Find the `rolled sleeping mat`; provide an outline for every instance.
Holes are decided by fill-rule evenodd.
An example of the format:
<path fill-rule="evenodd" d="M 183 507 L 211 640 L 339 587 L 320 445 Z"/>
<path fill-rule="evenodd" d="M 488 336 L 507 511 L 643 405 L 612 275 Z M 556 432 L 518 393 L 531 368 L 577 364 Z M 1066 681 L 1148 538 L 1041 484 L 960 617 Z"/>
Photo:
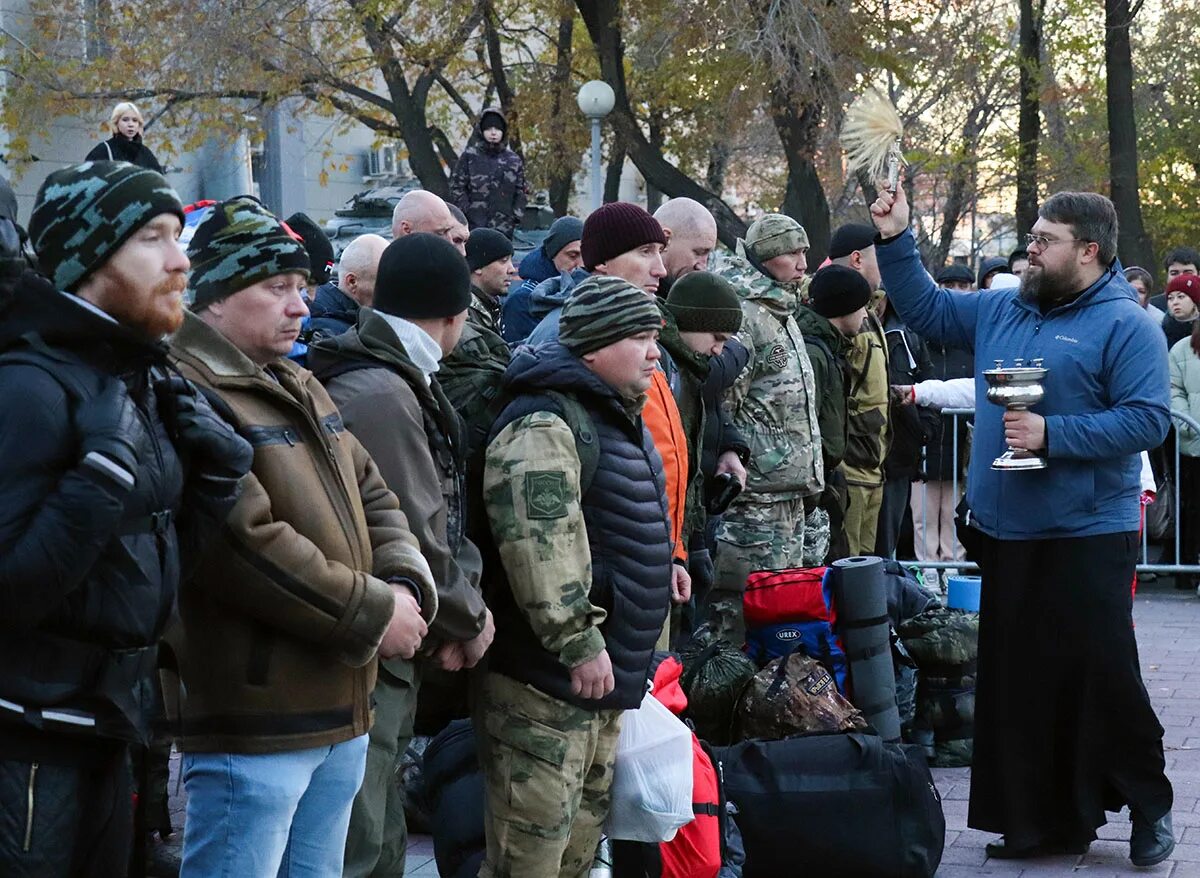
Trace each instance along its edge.
<path fill-rule="evenodd" d="M 842 641 L 850 671 L 852 701 L 885 741 L 898 741 L 901 735 L 901 724 L 897 703 L 883 560 L 877 557 L 852 557 L 834 562 L 830 569 L 832 597 L 836 614 L 836 631 Z"/>

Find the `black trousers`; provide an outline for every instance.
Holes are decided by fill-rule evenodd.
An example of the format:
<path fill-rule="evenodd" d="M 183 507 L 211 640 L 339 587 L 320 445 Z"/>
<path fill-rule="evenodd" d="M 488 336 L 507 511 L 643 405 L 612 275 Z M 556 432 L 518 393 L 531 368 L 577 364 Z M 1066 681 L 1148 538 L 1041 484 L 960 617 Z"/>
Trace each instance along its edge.
<path fill-rule="evenodd" d="M 1020 847 L 1045 841 L 1091 841 L 1106 812 L 1127 805 L 1152 821 L 1171 809 L 1173 791 L 1165 775 L 1161 728 L 1142 681 L 1132 623 L 1130 585 L 1138 547 L 1138 534 L 1131 532 L 1070 539 L 1002 541 L 982 536 L 982 585 L 974 751 L 968 824 L 973 828 L 1005 834 L 1006 841 Z"/>
<path fill-rule="evenodd" d="M 912 482 L 911 477 L 902 476 L 898 478 L 888 478 L 884 485 L 882 503 L 879 515 L 876 538 L 875 554 L 884 558 L 890 558 L 895 554 L 903 526 L 905 514 L 909 509 Z"/>
<path fill-rule="evenodd" d="M 1179 470 L 1176 487 L 1180 501 L 1180 559 L 1182 564 L 1195 564 L 1200 556 L 1200 459 L 1181 454 L 1179 460 Z"/>
<path fill-rule="evenodd" d="M 132 780 L 127 746 L 116 744 L 87 757 L 61 764 L 18 759 L 0 759 L 0 874 L 8 878 L 122 878 L 127 872 L 133 838 Z"/>

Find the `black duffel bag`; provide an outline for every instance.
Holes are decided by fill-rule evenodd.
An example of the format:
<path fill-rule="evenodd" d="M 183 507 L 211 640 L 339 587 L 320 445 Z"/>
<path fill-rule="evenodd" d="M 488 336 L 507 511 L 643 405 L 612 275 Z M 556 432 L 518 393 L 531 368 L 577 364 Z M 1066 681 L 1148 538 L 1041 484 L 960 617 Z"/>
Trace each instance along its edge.
<path fill-rule="evenodd" d="M 430 741 L 424 755 L 423 780 L 433 837 L 435 857 L 439 874 L 445 878 L 473 878 L 477 875 L 485 855 L 484 814 L 485 785 L 477 754 L 475 733 L 470 720 L 454 720 Z"/>
<path fill-rule="evenodd" d="M 939 795 L 920 747 L 888 743 L 867 731 L 802 735 L 776 741 L 752 740 L 713 750 L 722 772 L 727 799 L 736 804 L 746 852 L 744 878 L 777 878 L 788 875 L 818 875 L 829 878 L 930 878 L 940 865 L 945 839 L 945 822 Z"/>

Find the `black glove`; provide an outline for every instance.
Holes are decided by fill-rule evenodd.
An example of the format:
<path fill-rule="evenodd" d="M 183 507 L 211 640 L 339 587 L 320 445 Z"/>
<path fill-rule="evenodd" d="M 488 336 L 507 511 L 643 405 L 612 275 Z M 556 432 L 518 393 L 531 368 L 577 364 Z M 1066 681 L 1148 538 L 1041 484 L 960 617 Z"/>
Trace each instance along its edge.
<path fill-rule="evenodd" d="M 84 464 L 103 473 L 129 490 L 133 487 L 139 465 L 139 453 L 146 438 L 146 425 L 122 380 L 114 379 L 97 395 L 79 405 L 73 418 L 79 435 Z M 95 460 L 98 454 L 103 460 Z"/>
<path fill-rule="evenodd" d="M 237 481 L 249 471 L 253 462 L 253 447 L 215 412 L 205 397 L 190 381 L 178 376 L 158 380 L 154 385 L 161 415 L 178 447 L 191 455 L 193 464 L 207 479 Z"/>
<path fill-rule="evenodd" d="M 709 550 L 705 548 L 691 548 L 688 555 L 688 567 L 692 582 L 692 594 L 697 595 L 706 595 L 711 589 L 715 582 L 715 566 Z"/>

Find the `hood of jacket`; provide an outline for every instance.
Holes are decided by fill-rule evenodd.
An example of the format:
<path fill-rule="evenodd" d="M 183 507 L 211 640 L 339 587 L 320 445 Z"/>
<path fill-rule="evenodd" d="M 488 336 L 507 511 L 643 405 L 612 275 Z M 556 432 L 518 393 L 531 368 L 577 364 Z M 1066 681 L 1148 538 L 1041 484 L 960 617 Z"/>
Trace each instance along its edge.
<path fill-rule="evenodd" d="M 528 253 L 521 261 L 518 272 L 521 279 L 517 284 L 528 281 L 538 284 L 558 276 L 560 272 L 550 257 L 546 255 L 542 245 L 536 248 Z"/>
<path fill-rule="evenodd" d="M 308 367 L 320 380 L 333 363 L 341 359 L 367 359 L 379 361 L 411 375 L 414 380 L 419 378 L 418 386 L 426 386 L 420 371 L 412 361 L 394 332 L 383 317 L 371 308 L 363 307 L 358 312 L 356 325 L 346 333 L 314 342 L 309 348 Z"/>
<path fill-rule="evenodd" d="M 727 257 L 719 273 L 733 283 L 740 297 L 759 303 L 781 318 L 794 312 L 799 301 L 800 291 L 803 281 L 781 283 L 769 276 L 761 266 L 757 265 L 748 252 L 743 241 L 738 239 L 736 255 Z"/>
<path fill-rule="evenodd" d="M 999 270 L 1008 271 L 1008 264 L 1007 259 L 1000 257 L 992 257 L 984 260 L 980 265 L 976 280 L 977 287 L 982 288 L 983 281 L 988 274 Z"/>
<path fill-rule="evenodd" d="M 562 272 L 538 284 L 530 294 L 530 314 L 539 321 L 551 312 L 561 308 L 577 285 L 591 275 L 586 270 L 579 268 L 570 273 Z"/>
<path fill-rule="evenodd" d="M 619 410 L 627 416 L 634 401 L 625 399 L 612 387 L 586 368 L 581 360 L 569 352 L 561 343 L 553 342 L 535 347 L 523 346 L 516 351 L 502 378 L 502 385 L 506 393 L 513 395 L 536 394 L 551 390 L 575 396 L 587 405 L 608 406 Z M 637 402 L 644 400 L 644 395 Z"/>
<path fill-rule="evenodd" d="M 334 282 L 329 282 L 318 287 L 310 308 L 310 319 L 330 319 L 348 323 L 352 325 L 356 322 L 358 312 L 360 307 L 357 302 L 344 292 Z"/>
<path fill-rule="evenodd" d="M 813 311 L 811 307 L 805 306 L 796 309 L 794 316 L 803 336 L 821 339 L 834 354 L 847 351 L 852 345 L 852 341 L 845 336 L 826 318 Z"/>
<path fill-rule="evenodd" d="M 473 135 L 477 142 L 478 149 L 484 151 L 501 152 L 508 146 L 509 141 L 508 132 L 508 121 L 506 116 L 500 108 L 495 106 L 484 107 L 475 125 Z M 503 135 L 500 141 L 495 144 L 489 144 L 483 136 L 482 124 L 484 117 L 490 114 L 494 114 L 500 117 L 504 122 Z"/>
<path fill-rule="evenodd" d="M 143 369 L 166 361 L 167 348 L 165 340 L 152 341 L 126 326 L 100 316 L 59 291 L 44 276 L 29 270 L 16 283 L 0 292 L 0 351 L 20 344 L 23 336 L 34 334 L 51 347 L 69 350 L 97 367 L 116 374 Z"/>

